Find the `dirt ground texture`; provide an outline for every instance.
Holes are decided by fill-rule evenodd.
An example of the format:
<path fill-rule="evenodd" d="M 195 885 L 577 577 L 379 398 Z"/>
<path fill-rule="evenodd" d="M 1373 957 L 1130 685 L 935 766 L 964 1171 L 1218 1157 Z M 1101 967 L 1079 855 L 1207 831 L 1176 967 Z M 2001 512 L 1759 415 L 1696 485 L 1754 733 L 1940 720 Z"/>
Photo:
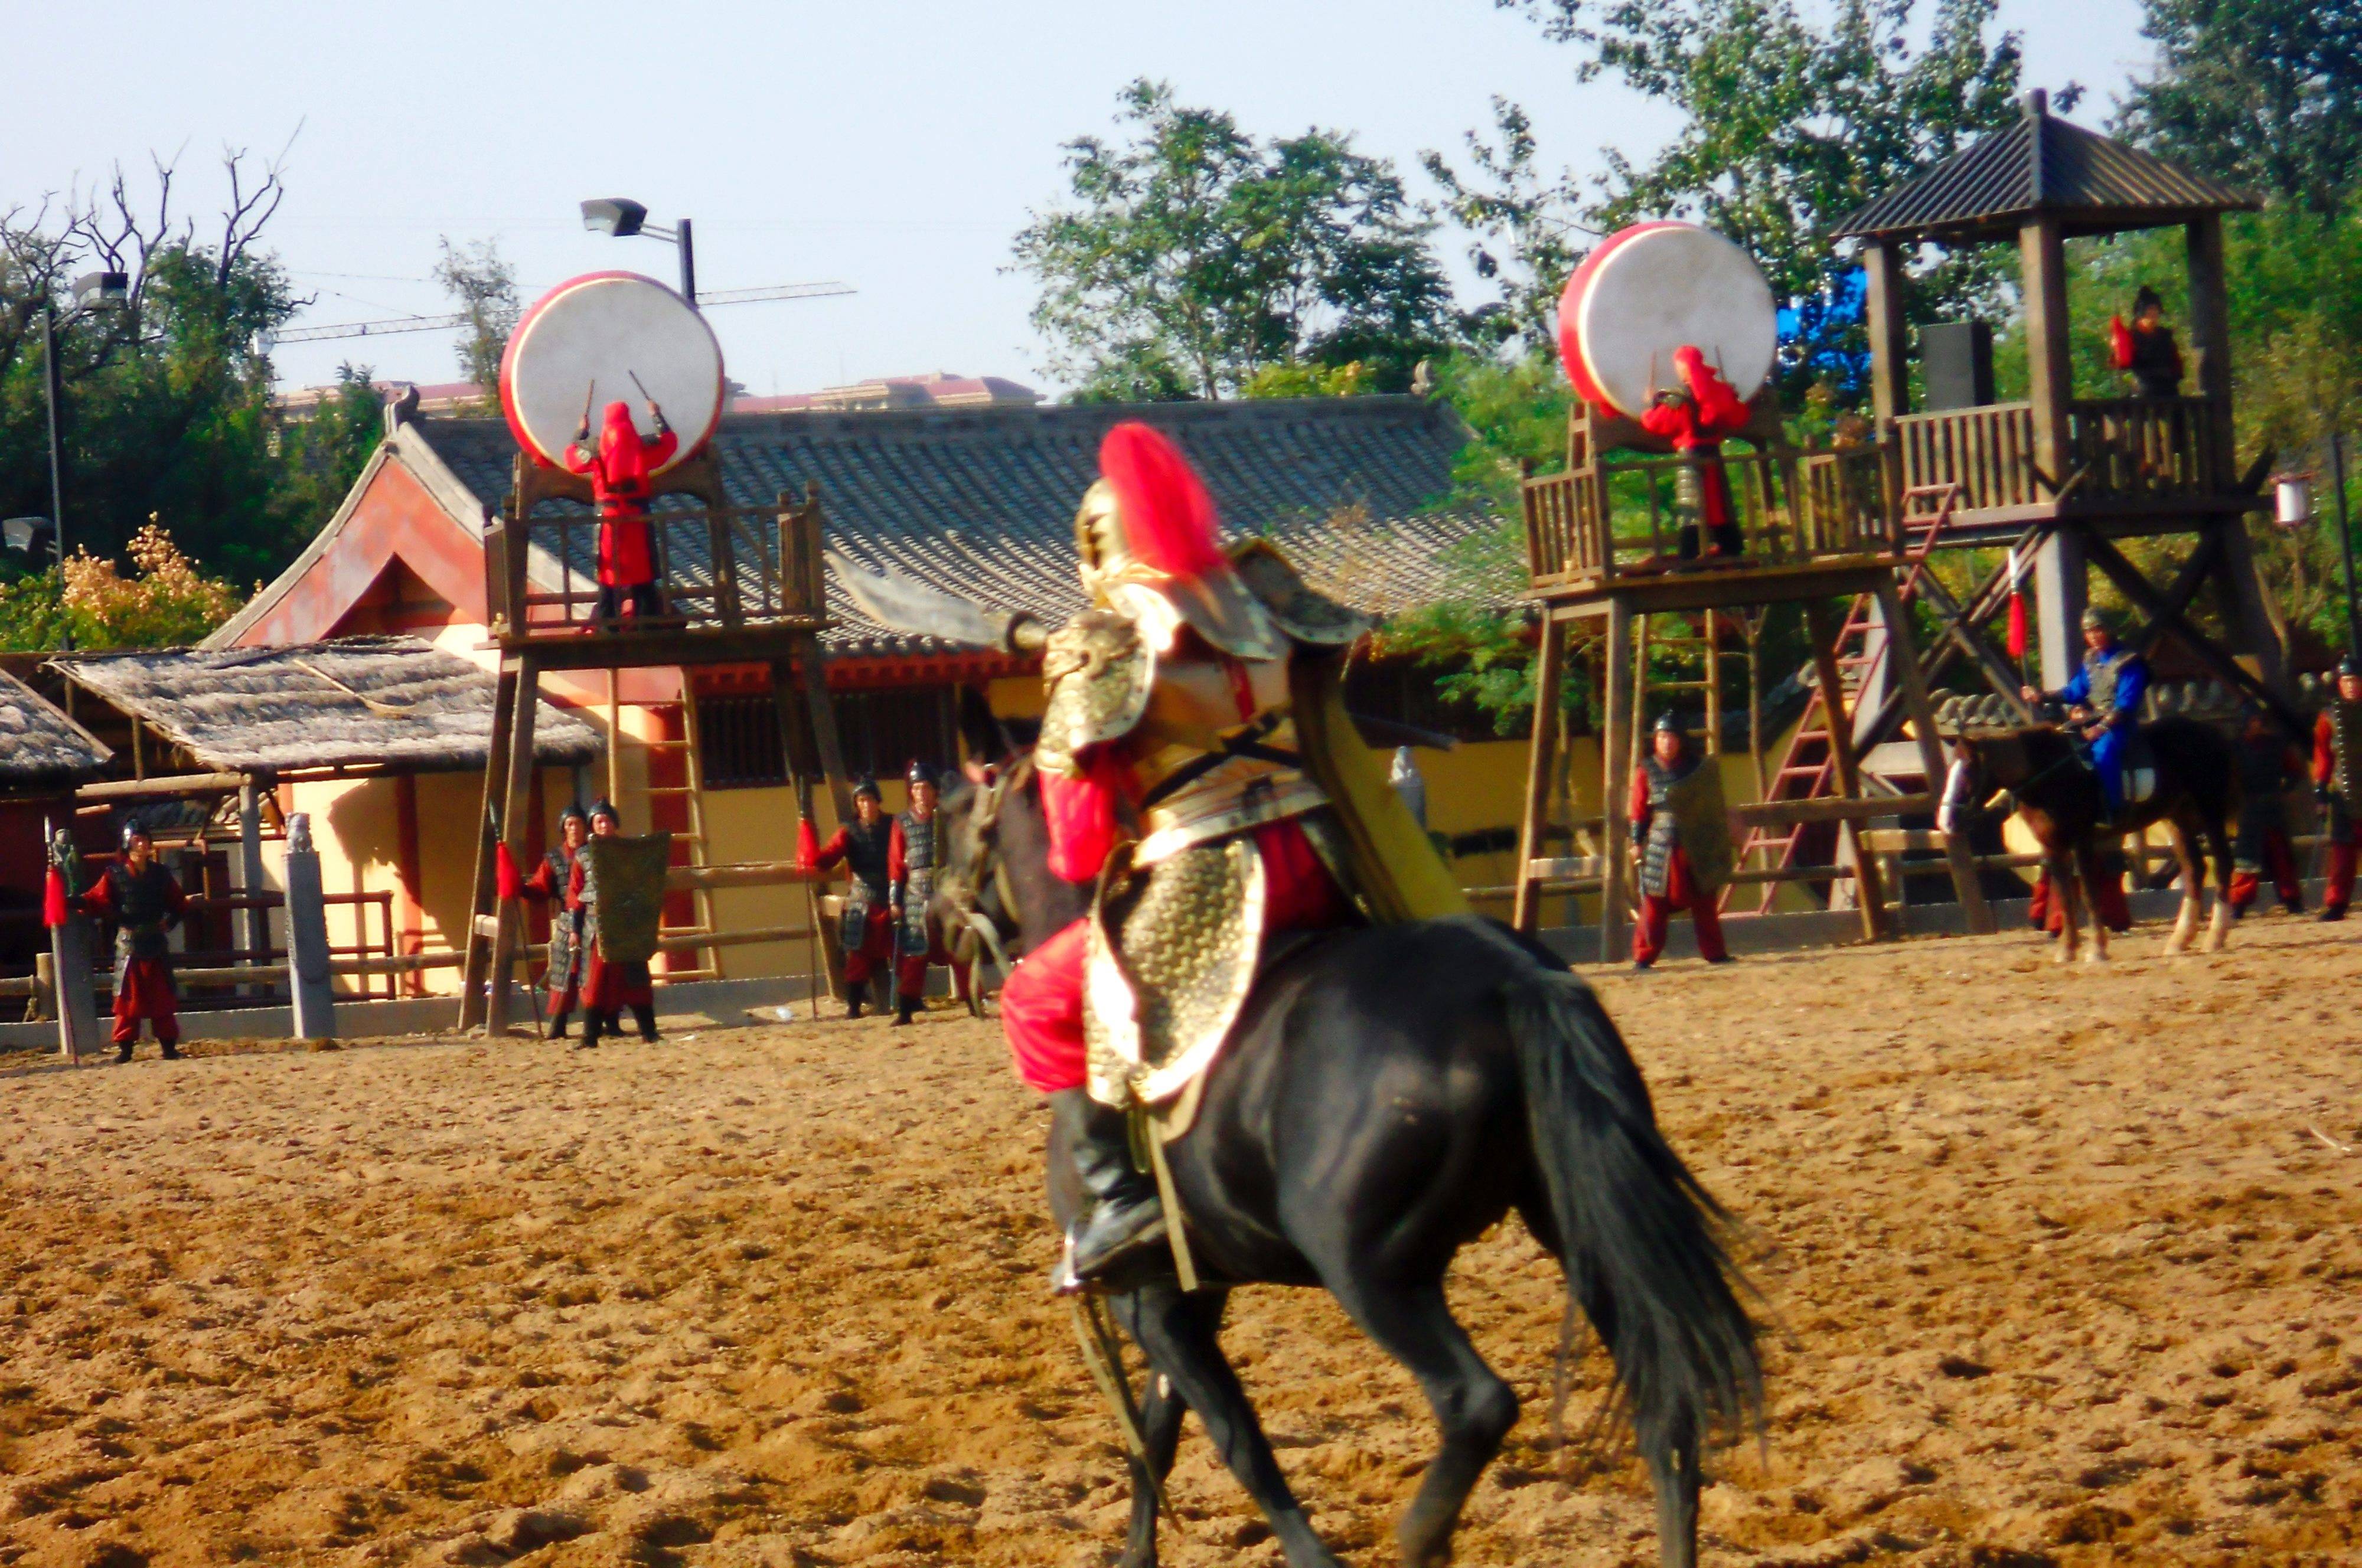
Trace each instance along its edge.
<path fill-rule="evenodd" d="M 187 1062 L 27 1071 L 1 1082 L 0 1562 L 100 1568 L 229 1563 L 1098 1564 L 1114 1560 L 1128 1501 L 1115 1436 L 1043 1282 L 1056 1251 L 1037 1171 L 1045 1116 L 1009 1074 L 996 1025 L 939 1011 L 900 1032 L 875 1021 L 677 1031 L 668 1042 L 571 1052 L 533 1043 L 385 1044 L 324 1054 L 208 1050 Z M 2120 942 L 2112 966 L 2056 969 L 2031 936 L 1936 941 L 1596 977 L 1648 1074 L 1674 1142 L 1742 1219 L 1771 1334 L 1767 1437 L 1718 1455 L 1704 1510 L 1708 1563 L 2345 1563 L 2362 1558 L 2362 928 L 2250 920 L 2224 955 L 2162 958 L 2156 927 Z M 1545 1419 L 1561 1297 L 1556 1270 L 1514 1220 L 1462 1254 L 1453 1301 L 1526 1409 L 1459 1536 L 1463 1564 L 1654 1562 L 1646 1480 L 1612 1444 L 1553 1449 Z M 1392 1524 L 1433 1443 L 1418 1391 L 1319 1294 L 1263 1289 L 1240 1293 L 1227 1341 L 1316 1525 L 1354 1563 L 1393 1562 Z M 1277 1550 L 1191 1424 L 1171 1491 L 1187 1534 L 1166 1536 L 1166 1562 L 1275 1563 Z M 1572 1424 L 1599 1404 L 1605 1369 L 1595 1350 L 1581 1365 Z"/>

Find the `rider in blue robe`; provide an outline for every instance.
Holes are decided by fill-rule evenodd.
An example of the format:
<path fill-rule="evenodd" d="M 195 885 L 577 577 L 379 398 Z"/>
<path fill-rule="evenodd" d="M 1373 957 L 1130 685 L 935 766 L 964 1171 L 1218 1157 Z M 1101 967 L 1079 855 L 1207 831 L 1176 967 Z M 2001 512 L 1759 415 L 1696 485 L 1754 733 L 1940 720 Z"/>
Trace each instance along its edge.
<path fill-rule="evenodd" d="M 2029 702 L 2052 698 L 2068 705 L 2070 723 L 2086 738 L 2110 815 L 2120 813 L 2125 804 L 2123 764 L 2151 677 L 2145 658 L 2136 650 L 2118 642 L 2113 625 L 2103 611 L 2087 608 L 2081 621 L 2087 652 L 2081 670 L 2056 693 L 2043 693 L 2028 686 L 2022 693 Z"/>

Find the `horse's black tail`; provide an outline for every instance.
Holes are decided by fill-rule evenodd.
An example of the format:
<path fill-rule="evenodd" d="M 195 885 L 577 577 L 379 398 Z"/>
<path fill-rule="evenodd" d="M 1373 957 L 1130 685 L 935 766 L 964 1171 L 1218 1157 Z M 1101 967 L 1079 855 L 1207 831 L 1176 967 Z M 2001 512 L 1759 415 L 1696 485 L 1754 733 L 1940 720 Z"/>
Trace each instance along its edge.
<path fill-rule="evenodd" d="M 1716 1232 L 1726 1213 L 1666 1142 L 1656 1125 L 1648 1089 L 1618 1032 L 1589 988 L 1574 975 L 1538 967 L 1507 988 L 1507 1020 L 1519 1054 L 1534 1154 L 1563 1252 L 1568 1285 L 1613 1356 L 1619 1394 L 1643 1455 L 1654 1459 L 1760 1423 L 1762 1379 L 1754 1324 L 1737 1295 L 1734 1267 Z"/>

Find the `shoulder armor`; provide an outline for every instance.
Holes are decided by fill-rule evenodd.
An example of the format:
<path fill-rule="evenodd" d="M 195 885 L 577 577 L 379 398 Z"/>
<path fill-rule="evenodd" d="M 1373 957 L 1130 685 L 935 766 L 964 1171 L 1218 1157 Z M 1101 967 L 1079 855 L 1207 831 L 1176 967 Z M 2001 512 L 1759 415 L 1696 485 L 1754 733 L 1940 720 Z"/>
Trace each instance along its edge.
<path fill-rule="evenodd" d="M 1233 548 L 1231 558 L 1241 579 L 1286 635 L 1297 643 L 1319 647 L 1349 646 L 1373 626 L 1373 618 L 1311 590 L 1286 558 L 1266 540 L 1250 540 Z"/>
<path fill-rule="evenodd" d="M 1080 614 L 1047 639 L 1043 657 L 1043 679 L 1048 694 L 1036 750 L 1039 765 L 1071 773 L 1077 754 L 1090 745 L 1119 738 L 1136 727 L 1146 709 L 1154 672 L 1154 656 L 1131 618 L 1096 609 Z"/>

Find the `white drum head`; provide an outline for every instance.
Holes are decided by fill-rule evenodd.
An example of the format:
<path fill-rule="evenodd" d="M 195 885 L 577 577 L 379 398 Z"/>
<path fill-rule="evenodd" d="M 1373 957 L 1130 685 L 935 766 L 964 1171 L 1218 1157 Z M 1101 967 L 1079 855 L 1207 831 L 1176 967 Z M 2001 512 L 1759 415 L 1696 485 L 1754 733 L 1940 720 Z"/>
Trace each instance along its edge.
<path fill-rule="evenodd" d="M 608 403 L 625 401 L 644 435 L 653 435 L 641 388 L 658 403 L 680 441 L 666 469 L 693 456 L 711 438 L 723 404 L 723 357 L 717 341 L 704 319 L 676 293 L 650 277 L 610 271 L 561 282 L 530 308 L 512 335 L 502 361 L 500 390 L 503 410 L 519 446 L 546 466 L 559 466 L 583 419 L 587 399 L 593 440 Z"/>
<path fill-rule="evenodd" d="M 1636 419 L 1649 406 L 1650 392 L 1679 386 L 1672 351 L 1684 344 L 1697 346 L 1743 402 L 1761 389 L 1773 367 L 1777 343 L 1776 311 L 1768 282 L 1750 257 L 1729 239 L 1693 224 L 1661 222 L 1625 230 L 1603 244 L 1577 275 L 1562 304 L 1562 337 L 1580 358 L 1576 386 L 1618 413 Z"/>

